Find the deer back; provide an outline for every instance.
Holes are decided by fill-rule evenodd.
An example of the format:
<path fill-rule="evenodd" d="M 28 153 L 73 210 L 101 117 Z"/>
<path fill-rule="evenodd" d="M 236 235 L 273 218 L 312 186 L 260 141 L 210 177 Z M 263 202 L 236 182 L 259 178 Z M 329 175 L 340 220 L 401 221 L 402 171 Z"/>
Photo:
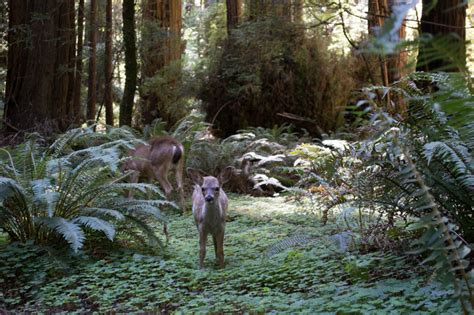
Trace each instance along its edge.
<path fill-rule="evenodd" d="M 153 165 L 173 164 L 177 164 L 179 160 L 183 158 L 184 148 L 182 144 L 175 139 L 171 137 L 167 136 L 162 137 L 154 138 L 148 141 L 151 147 L 150 150 L 149 159 Z"/>

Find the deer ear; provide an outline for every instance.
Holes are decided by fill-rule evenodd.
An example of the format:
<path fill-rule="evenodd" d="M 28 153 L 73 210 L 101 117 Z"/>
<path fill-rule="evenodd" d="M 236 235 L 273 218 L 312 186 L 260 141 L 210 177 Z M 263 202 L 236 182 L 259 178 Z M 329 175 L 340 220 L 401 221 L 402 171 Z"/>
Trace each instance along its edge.
<path fill-rule="evenodd" d="M 188 175 L 194 183 L 200 186 L 202 185 L 203 181 L 203 175 L 202 171 L 191 168 L 187 168 L 187 173 Z"/>
<path fill-rule="evenodd" d="M 231 166 L 228 166 L 219 174 L 218 179 L 221 186 L 229 181 L 233 174 L 234 170 L 235 169 Z"/>

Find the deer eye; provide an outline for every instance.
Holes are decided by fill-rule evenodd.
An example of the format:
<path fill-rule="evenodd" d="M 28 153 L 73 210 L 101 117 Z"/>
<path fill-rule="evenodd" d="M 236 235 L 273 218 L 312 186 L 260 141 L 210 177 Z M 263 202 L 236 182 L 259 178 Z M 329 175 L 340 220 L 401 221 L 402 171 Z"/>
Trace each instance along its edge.
<path fill-rule="evenodd" d="M 215 190 L 213 191 L 217 191 L 215 192 L 219 191 L 219 187 L 217 187 L 213 189 Z"/>
<path fill-rule="evenodd" d="M 203 194 L 205 193 L 205 188 L 203 188 L 201 189 Z"/>

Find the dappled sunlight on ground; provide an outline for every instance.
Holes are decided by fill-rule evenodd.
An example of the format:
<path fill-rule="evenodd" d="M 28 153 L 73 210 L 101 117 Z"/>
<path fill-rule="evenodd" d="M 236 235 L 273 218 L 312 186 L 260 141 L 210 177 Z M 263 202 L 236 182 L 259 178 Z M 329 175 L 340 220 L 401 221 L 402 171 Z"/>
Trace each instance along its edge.
<path fill-rule="evenodd" d="M 454 313 L 460 310 L 454 305 L 449 306 L 446 296 L 448 292 L 428 282 L 426 278 L 415 273 L 413 266 L 402 258 L 379 253 L 361 255 L 356 252 L 340 253 L 328 240 L 328 236 L 337 231 L 333 225 L 323 226 L 310 215 L 298 212 L 300 207 L 282 197 L 272 198 L 258 198 L 230 195 L 230 206 L 224 244 L 226 267 L 221 270 L 216 267 L 213 247 L 209 236 L 204 270 L 198 270 L 198 234 L 191 214 L 169 213 L 169 226 L 170 240 L 163 258 L 126 251 L 99 259 L 80 258 L 74 261 L 74 267 L 66 273 L 43 284 L 34 296 L 16 306 L 17 311 L 43 310 L 87 312 L 138 312 L 142 311 L 164 313 L 176 311 L 184 313 L 265 313 L 269 312 L 286 313 L 377 313 L 381 310 L 394 313 L 428 313 L 434 310 L 444 313 Z M 161 225 L 155 228 L 161 231 Z"/>

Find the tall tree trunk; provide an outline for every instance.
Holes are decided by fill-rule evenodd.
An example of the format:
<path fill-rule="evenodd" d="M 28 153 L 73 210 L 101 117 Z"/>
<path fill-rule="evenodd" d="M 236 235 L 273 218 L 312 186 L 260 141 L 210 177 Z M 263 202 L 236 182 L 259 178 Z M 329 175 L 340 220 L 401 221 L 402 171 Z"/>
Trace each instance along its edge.
<path fill-rule="evenodd" d="M 77 45 L 77 52 L 74 84 L 73 107 L 73 111 L 74 123 L 77 125 L 83 121 L 81 103 L 82 73 L 83 75 L 83 54 L 84 32 L 84 0 L 80 0 L 79 2 L 77 24 L 78 24 Z"/>
<path fill-rule="evenodd" d="M 417 66 L 417 70 L 422 71 L 434 71 L 438 70 L 447 71 L 464 71 L 466 63 L 466 47 L 465 43 L 466 39 L 465 22 L 466 17 L 467 1 L 463 0 L 439 0 L 435 2 L 431 0 L 423 0 L 423 5 L 421 21 L 421 34 L 430 34 L 434 36 L 433 40 L 425 44 L 420 45 Z M 444 45 L 438 49 L 436 42 L 442 37 L 445 39 L 437 45 Z M 444 55 L 438 52 L 448 49 L 449 53 Z M 440 56 L 433 57 L 433 54 Z"/>
<path fill-rule="evenodd" d="M 154 119 L 159 117 L 166 121 L 169 127 L 173 125 L 181 118 L 179 112 L 169 108 L 172 92 L 175 88 L 180 75 L 179 71 L 181 56 L 184 49 L 181 39 L 182 19 L 182 6 L 180 0 L 145 0 L 144 10 L 143 14 L 145 31 L 148 35 L 145 39 L 142 52 L 143 64 L 142 70 L 144 79 L 152 81 L 155 76 L 165 71 L 170 70 L 169 66 L 173 65 L 173 77 L 170 77 L 170 72 L 161 86 L 153 86 L 142 93 L 142 100 L 140 108 L 141 122 L 142 125 L 150 124 Z M 166 91 L 169 96 L 161 95 L 156 90 Z M 151 36 L 156 33 L 161 34 L 161 36 Z"/>
<path fill-rule="evenodd" d="M 75 46 L 75 35 L 74 0 L 28 0 L 23 1 L 9 0 L 8 64 L 6 90 L 6 104 L 4 115 L 6 123 L 10 130 L 31 130 L 42 127 L 44 132 L 65 130 L 71 124 L 72 92 L 73 77 Z"/>
<path fill-rule="evenodd" d="M 75 76 L 74 65 L 76 58 L 76 46 L 74 45 L 76 38 L 76 14 L 75 10 L 70 10 L 69 15 L 69 21 L 72 21 L 74 28 L 70 32 L 68 36 L 73 43 L 74 44 L 69 46 L 69 57 L 71 68 L 68 72 L 68 76 L 69 76 L 68 80 L 70 83 L 68 84 L 67 109 L 67 115 L 69 121 L 68 125 L 74 124 L 74 92 L 75 86 L 74 88 Z"/>
<path fill-rule="evenodd" d="M 89 46 L 90 52 L 89 61 L 88 84 L 87 116 L 88 123 L 94 123 L 96 116 L 97 88 L 97 66 L 96 61 L 97 29 L 97 0 L 90 0 L 90 9 L 89 28 L 90 26 L 89 35 Z"/>
<path fill-rule="evenodd" d="M 112 64 L 113 60 L 112 43 L 113 40 L 112 35 L 113 30 L 112 9 L 112 0 L 107 0 L 106 15 L 106 28 L 105 51 L 105 63 L 104 61 L 105 69 L 105 78 L 104 95 L 104 99 L 106 114 L 106 124 L 113 126 L 114 122 L 113 111 L 112 86 L 113 74 L 113 69 Z"/>
<path fill-rule="evenodd" d="M 136 44 L 135 21 L 135 0 L 123 0 L 123 35 L 125 51 L 125 75 L 126 75 L 123 99 L 120 106 L 120 126 L 126 125 L 131 126 L 134 100 L 137 82 L 137 55 Z"/>
<path fill-rule="evenodd" d="M 231 30 L 235 28 L 238 24 L 240 19 L 241 13 L 241 1 L 239 0 L 226 0 L 227 10 L 227 31 L 229 35 L 231 31 Z"/>

